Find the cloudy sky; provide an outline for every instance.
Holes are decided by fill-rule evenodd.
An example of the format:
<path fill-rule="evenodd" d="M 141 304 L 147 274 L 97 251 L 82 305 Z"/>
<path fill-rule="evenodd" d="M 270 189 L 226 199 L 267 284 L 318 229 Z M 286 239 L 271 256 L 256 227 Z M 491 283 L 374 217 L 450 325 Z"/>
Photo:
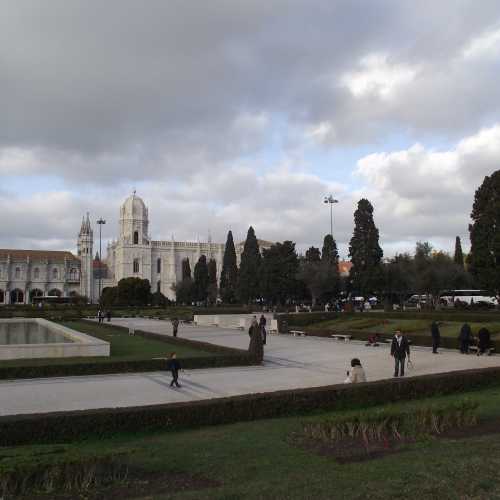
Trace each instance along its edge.
<path fill-rule="evenodd" d="M 390 0 L 271 0 L 154 1 L 0 0 L 0 248 L 74 249 L 82 214 L 106 218 L 105 238 L 116 236 L 119 206 L 134 188 L 150 208 L 152 238 L 203 240 L 211 230 L 214 241 L 224 241 L 228 228 L 241 240 L 252 223 L 259 238 L 275 241 L 292 238 L 301 248 L 320 243 L 331 222 L 323 197 L 331 192 L 341 202 L 334 207 L 334 232 L 344 256 L 353 228 L 353 212 L 360 197 L 371 199 L 386 255 L 413 247 L 417 240 L 428 240 L 441 249 L 451 250 L 456 234 L 468 245 L 467 229 L 474 192 L 484 177 L 500 167 L 500 2 L 496 0 Z"/>

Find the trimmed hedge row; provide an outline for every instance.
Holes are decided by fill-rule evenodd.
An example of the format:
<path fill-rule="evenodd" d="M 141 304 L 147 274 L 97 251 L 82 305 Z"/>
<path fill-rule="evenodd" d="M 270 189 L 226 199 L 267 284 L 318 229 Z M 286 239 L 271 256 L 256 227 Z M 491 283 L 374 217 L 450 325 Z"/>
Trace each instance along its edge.
<path fill-rule="evenodd" d="M 333 410 L 350 409 L 452 393 L 500 384 L 500 368 L 486 368 L 488 369 L 461 371 L 402 379 L 393 379 L 353 385 L 340 385 L 239 396 L 182 403 L 137 407 L 92 410 L 0 417 L 0 446 L 8 446 L 38 443 L 52 443 L 82 439 L 91 436 L 105 436 L 116 433 L 158 430 L 163 431 L 287 416 L 309 413 L 314 410 Z"/>
<path fill-rule="evenodd" d="M 286 322 L 289 327 L 302 327 L 321 322 L 335 320 L 339 318 L 340 314 L 336 312 L 326 312 L 321 312 L 303 313 L 285 314 L 281 314 L 277 317 L 279 322 Z"/>

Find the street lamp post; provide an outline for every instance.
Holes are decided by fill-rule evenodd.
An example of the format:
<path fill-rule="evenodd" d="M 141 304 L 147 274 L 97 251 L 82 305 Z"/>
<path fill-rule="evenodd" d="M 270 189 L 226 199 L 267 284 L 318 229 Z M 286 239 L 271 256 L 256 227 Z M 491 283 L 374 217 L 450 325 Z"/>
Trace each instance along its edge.
<path fill-rule="evenodd" d="M 98 296 L 99 304 L 101 301 L 101 295 L 102 275 L 102 231 L 101 229 L 103 224 L 107 223 L 104 219 L 100 218 L 100 219 L 96 221 L 99 226 L 99 292 Z"/>
<path fill-rule="evenodd" d="M 330 233 L 333 238 L 333 204 L 339 203 L 338 202 L 338 200 L 334 199 L 332 195 L 330 194 L 329 196 L 325 196 L 324 198 L 324 202 L 325 204 L 329 204 L 330 208 L 330 228 L 331 232 Z"/>

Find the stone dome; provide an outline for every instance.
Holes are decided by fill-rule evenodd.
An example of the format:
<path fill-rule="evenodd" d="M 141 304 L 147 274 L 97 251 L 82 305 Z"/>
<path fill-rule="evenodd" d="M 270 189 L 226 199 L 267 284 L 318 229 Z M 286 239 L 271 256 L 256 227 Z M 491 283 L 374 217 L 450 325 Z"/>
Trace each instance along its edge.
<path fill-rule="evenodd" d="M 137 196 L 134 191 L 134 193 L 126 199 L 121 208 L 121 218 L 126 219 L 145 220 L 148 216 L 148 211 L 144 202 L 141 197 Z"/>

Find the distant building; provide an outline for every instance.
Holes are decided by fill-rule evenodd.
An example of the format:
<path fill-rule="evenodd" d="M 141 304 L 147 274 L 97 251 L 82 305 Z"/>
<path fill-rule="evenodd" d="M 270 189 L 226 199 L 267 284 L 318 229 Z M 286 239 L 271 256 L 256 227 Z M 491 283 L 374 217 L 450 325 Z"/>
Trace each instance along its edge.
<path fill-rule="evenodd" d="M 171 300 L 175 300 L 175 293 L 171 287 L 182 279 L 182 260 L 189 259 L 192 271 L 201 254 L 216 261 L 218 277 L 221 273 L 225 243 L 213 243 L 210 238 L 205 242 L 178 242 L 173 239 L 153 241 L 149 235 L 149 217 L 148 210 L 143 200 L 134 193 L 123 204 L 120 209 L 119 228 L 119 237 L 107 246 L 107 258 L 101 261 L 94 257 L 94 237 L 89 216 L 84 217 L 78 236 L 76 256 L 69 252 L 25 250 L 0 250 L 0 304 L 31 303 L 34 296 L 58 296 L 67 297 L 73 295 L 85 296 L 92 302 L 97 302 L 99 294 L 99 276 L 101 280 L 101 290 L 107 287 L 116 286 L 119 280 L 129 277 L 136 277 L 150 280 L 152 292 L 159 291 Z M 235 244 L 238 264 L 245 243 Z M 270 247 L 271 243 L 259 239 L 261 249 Z"/>

